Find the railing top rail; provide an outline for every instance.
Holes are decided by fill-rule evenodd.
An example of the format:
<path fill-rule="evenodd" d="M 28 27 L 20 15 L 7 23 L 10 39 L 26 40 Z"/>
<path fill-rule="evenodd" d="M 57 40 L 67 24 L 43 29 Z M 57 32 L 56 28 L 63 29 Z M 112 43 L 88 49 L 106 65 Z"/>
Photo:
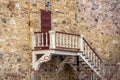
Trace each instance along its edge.
<path fill-rule="evenodd" d="M 103 61 L 101 58 L 95 51 L 90 45 L 84 37 L 83 39 L 87 44 L 90 48 L 100 60 L 102 63 Z"/>
<path fill-rule="evenodd" d="M 68 34 L 68 35 L 82 36 L 78 34 L 74 34 L 74 33 L 60 32 L 60 31 L 55 31 L 56 33 L 61 33 L 61 34 Z M 37 34 L 37 33 L 46 33 L 46 32 L 34 32 L 34 34 Z M 48 33 L 48 32 L 47 33 Z"/>
<path fill-rule="evenodd" d="M 70 35 L 81 36 L 79 34 L 75 34 L 71 33 L 63 32 L 56 31 L 56 33 L 66 34 Z"/>
<path fill-rule="evenodd" d="M 43 33 L 49 33 L 47 32 L 34 32 L 34 34 Z"/>

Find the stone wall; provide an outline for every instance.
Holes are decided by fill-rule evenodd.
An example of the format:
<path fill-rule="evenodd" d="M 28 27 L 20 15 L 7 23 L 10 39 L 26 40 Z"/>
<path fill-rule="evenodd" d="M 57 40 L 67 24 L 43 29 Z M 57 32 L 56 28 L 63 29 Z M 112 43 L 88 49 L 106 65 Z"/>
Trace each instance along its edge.
<path fill-rule="evenodd" d="M 72 33 L 83 34 L 88 41 L 99 55 L 106 60 L 110 59 L 112 61 L 110 62 L 115 62 L 120 61 L 120 25 L 119 10 L 120 6 L 119 4 L 119 0 L 78 0 L 51 0 L 52 4 L 52 28 L 58 31 L 70 32 Z M 32 44 L 31 40 L 32 40 L 31 36 L 33 32 L 38 31 L 40 31 L 40 9 L 45 9 L 45 0 L 0 0 L 0 76 L 4 77 L 5 80 L 6 80 L 4 76 L 5 76 L 7 71 L 22 73 L 21 71 L 28 69 L 31 69 L 31 60 L 32 48 L 31 44 Z M 25 80 L 29 80 L 29 76 L 26 76 L 24 78 Z M 28 75 L 29 75 L 30 72 L 28 70 Z"/>
<path fill-rule="evenodd" d="M 12 1 L 6 0 L 0 0 L 0 78 L 4 77 L 4 80 L 8 80 L 5 77 L 8 71 L 9 72 L 21 72 L 23 70 L 30 69 L 31 67 L 31 52 L 32 54 L 31 47 L 30 30 L 29 21 L 30 15 L 29 6 L 30 2 L 27 0 L 22 1 L 16 0 L 10 0 Z M 27 76 L 25 76 L 26 78 L 27 80 Z M 3 80 L 2 78 L 1 80 Z"/>

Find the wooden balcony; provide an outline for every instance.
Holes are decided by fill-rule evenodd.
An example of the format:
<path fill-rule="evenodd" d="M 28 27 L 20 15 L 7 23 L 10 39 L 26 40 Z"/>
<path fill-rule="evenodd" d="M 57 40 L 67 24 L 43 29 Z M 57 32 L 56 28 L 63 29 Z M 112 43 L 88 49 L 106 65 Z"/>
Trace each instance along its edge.
<path fill-rule="evenodd" d="M 65 33 L 54 31 L 50 31 L 49 33 L 47 32 L 44 33 L 40 32 L 35 32 L 34 35 L 34 42 L 35 40 L 34 45 L 34 50 L 39 50 L 52 49 L 56 49 L 70 51 L 80 51 L 80 45 L 81 47 L 80 42 L 80 37 L 81 39 L 80 35 L 75 34 Z"/>
<path fill-rule="evenodd" d="M 61 32 L 55 31 L 50 30 L 52 31 L 46 32 L 34 32 L 33 38 L 32 42 L 33 40 L 32 46 L 33 44 L 33 54 L 38 54 L 42 53 L 46 54 L 51 53 L 62 55 L 71 55 L 80 56 L 85 64 L 87 64 L 89 68 L 95 72 L 99 77 L 100 73 L 101 75 L 103 70 L 102 60 L 99 56 L 94 50 L 83 36 L 84 35 L 74 34 Z M 34 55 L 33 58 L 35 58 Z M 34 60 L 33 62 L 35 62 Z"/>

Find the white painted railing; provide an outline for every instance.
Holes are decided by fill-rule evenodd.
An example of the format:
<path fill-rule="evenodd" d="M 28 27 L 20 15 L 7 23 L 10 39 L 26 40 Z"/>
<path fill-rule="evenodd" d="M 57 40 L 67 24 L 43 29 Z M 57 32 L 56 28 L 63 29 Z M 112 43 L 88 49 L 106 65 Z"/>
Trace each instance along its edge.
<path fill-rule="evenodd" d="M 79 38 L 80 40 L 80 35 L 74 34 L 64 33 L 60 32 L 56 32 L 55 36 L 55 40 L 56 48 L 69 49 L 80 50 L 80 41 Z"/>
<path fill-rule="evenodd" d="M 49 33 L 48 32 L 42 33 L 44 32 L 35 32 L 34 35 L 34 40 L 35 38 L 34 42 L 35 40 L 34 46 L 35 44 L 35 48 L 42 49 L 48 48 L 49 46 Z"/>
<path fill-rule="evenodd" d="M 36 41 L 32 43 L 34 43 L 34 48 L 37 49 L 62 49 L 67 50 L 80 51 L 81 46 L 82 47 L 80 44 L 81 44 L 80 41 L 80 35 L 67 33 L 53 31 L 49 31 L 49 33 L 47 32 L 35 32 L 34 35 L 34 40 L 32 41 Z"/>
<path fill-rule="evenodd" d="M 99 71 L 104 71 L 102 70 L 103 68 L 103 63 L 102 65 L 103 62 L 101 58 L 99 56 L 90 45 L 86 40 L 87 39 L 83 38 L 83 49 L 84 47 L 83 52 L 83 56 L 85 56 L 88 61 L 93 65 L 94 65 L 95 68 Z M 102 74 L 104 72 L 99 72 Z"/>

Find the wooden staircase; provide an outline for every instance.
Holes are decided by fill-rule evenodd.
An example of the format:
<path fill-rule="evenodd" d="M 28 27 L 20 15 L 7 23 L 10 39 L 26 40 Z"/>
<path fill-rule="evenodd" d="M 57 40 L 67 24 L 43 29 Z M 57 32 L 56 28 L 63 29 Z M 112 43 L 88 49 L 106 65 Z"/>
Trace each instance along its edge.
<path fill-rule="evenodd" d="M 33 63 L 33 67 L 35 70 L 39 70 L 40 65 L 44 62 L 46 62 L 50 60 L 52 55 L 56 55 L 60 56 L 59 55 L 71 56 L 75 56 L 79 57 L 77 59 L 77 67 L 81 69 L 77 69 L 83 77 L 83 80 L 98 80 L 102 78 L 103 76 L 103 62 L 101 58 L 99 56 L 90 45 L 85 38 L 81 35 L 76 34 L 66 33 L 55 31 L 50 30 L 49 32 L 35 32 L 32 37 L 33 52 L 32 56 L 33 55 L 32 59 Z M 41 57 L 37 57 L 39 56 L 41 55 Z M 82 69 L 81 70 L 81 71 L 78 70 Z M 81 78 L 80 80 L 82 80 Z"/>

